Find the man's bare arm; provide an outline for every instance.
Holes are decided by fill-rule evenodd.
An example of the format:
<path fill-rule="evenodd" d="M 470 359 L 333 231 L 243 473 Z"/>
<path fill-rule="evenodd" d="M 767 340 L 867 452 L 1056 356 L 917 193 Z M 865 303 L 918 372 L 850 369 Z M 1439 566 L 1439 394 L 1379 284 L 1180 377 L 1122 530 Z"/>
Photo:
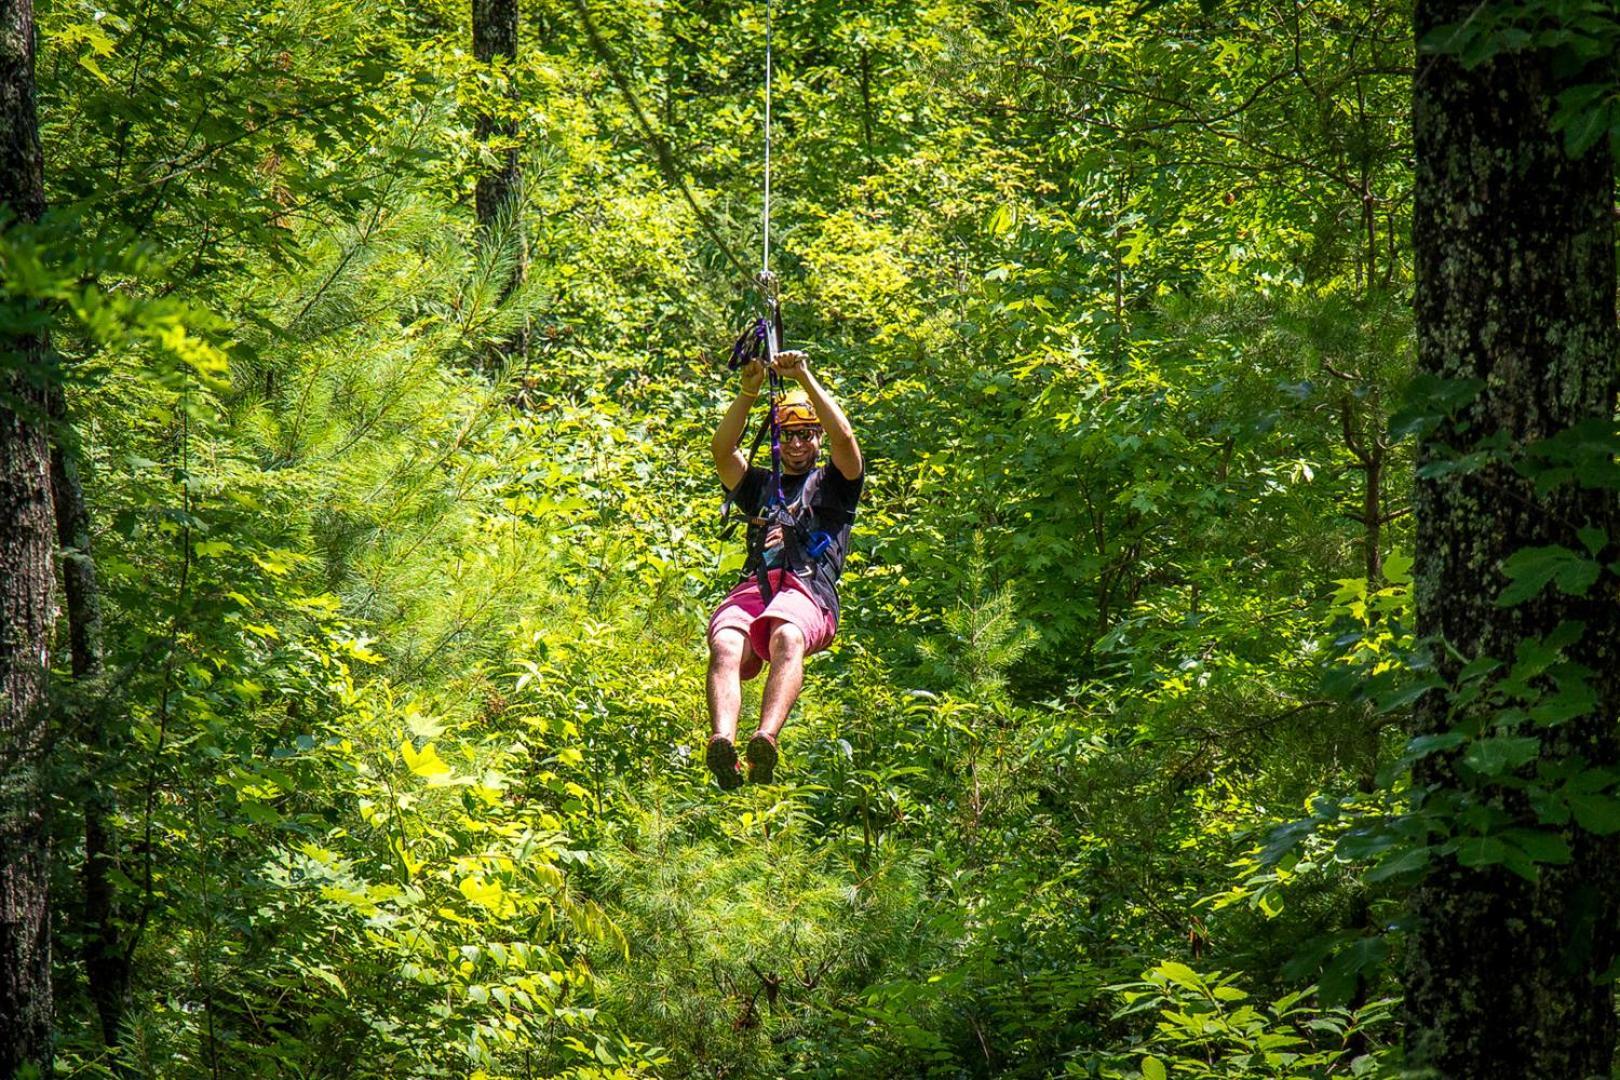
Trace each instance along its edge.
<path fill-rule="evenodd" d="M 727 409 L 711 441 L 711 453 L 721 480 L 728 492 L 734 490 L 747 473 L 748 462 L 739 445 L 746 425 L 748 416 L 764 378 L 764 366 L 755 359 L 743 367 L 740 392 Z"/>
<path fill-rule="evenodd" d="M 824 389 L 809 369 L 806 354 L 797 350 L 777 353 L 775 366 L 783 376 L 795 380 L 802 385 L 815 408 L 818 419 L 825 432 L 831 460 L 846 479 L 855 480 L 862 475 L 864 468 L 861 452 L 848 419 L 831 395 Z"/>

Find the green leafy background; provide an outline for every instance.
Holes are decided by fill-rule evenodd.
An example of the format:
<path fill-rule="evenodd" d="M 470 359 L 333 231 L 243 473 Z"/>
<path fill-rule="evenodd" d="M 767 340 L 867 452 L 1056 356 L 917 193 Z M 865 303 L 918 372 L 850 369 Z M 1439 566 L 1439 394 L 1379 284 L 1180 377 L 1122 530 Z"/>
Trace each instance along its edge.
<path fill-rule="evenodd" d="M 754 299 L 671 183 L 568 4 L 525 4 L 516 64 L 475 63 L 464 3 L 41 1 L 38 73 L 52 215 L 0 238 L 4 299 L 17 312 L 46 299 L 87 487 L 107 619 L 109 677 L 94 691 L 108 739 L 86 751 L 62 649 L 55 891 L 59 1064 L 64 1075 L 184 1077 L 1292 1077 L 1370 1074 L 1390 1057 L 1396 888 L 1438 855 L 1525 871 L 1569 856 L 1557 834 L 1468 820 L 1438 838 L 1402 810 L 1400 772 L 1421 754 L 1459 749 L 1484 784 L 1536 756 L 1533 730 L 1406 747 L 1402 711 L 1431 687 L 1410 664 L 1409 438 L 1468 392 L 1407 384 L 1411 365 L 1407 10 L 1387 3 L 782 2 L 775 15 L 774 234 L 788 334 L 850 413 L 869 466 L 836 645 L 811 661 L 777 785 L 720 794 L 701 766 L 705 619 L 737 565 L 714 531 L 719 495 L 706 444 L 735 384 L 721 361 Z M 605 43 L 721 236 L 750 263 L 757 252 L 765 5 L 710 0 L 638 2 L 590 7 Z M 90 777 L 117 794 L 119 923 L 135 964 L 126 1028 L 105 1046 L 81 971 L 79 803 Z M 518 122 L 529 276 L 507 296 L 518 242 L 478 243 L 472 183 L 499 150 L 473 138 L 478 109 Z M 1521 552 L 1501 603 L 1596 581 L 1604 537 L 1594 547 Z M 1585 828 L 1620 829 L 1620 801 L 1576 776 L 1543 785 Z M 1481 689 L 1523 708 L 1582 709 L 1583 679 L 1564 669 L 1556 690 Z M 524 327 L 531 346 L 490 377 L 482 359 Z"/>

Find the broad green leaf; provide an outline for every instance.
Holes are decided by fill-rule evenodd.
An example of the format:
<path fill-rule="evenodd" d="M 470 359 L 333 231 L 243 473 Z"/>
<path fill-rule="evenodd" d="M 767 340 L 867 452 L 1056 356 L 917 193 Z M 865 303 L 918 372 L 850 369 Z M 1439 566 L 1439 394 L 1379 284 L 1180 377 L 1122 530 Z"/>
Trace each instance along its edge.
<path fill-rule="evenodd" d="M 1462 759 L 1469 767 L 1486 776 L 1497 776 L 1510 772 L 1535 759 L 1540 750 L 1541 740 L 1534 736 L 1512 737 L 1499 736 L 1480 739 L 1470 744 Z"/>
<path fill-rule="evenodd" d="M 1596 581 L 1602 568 L 1594 559 L 1584 557 L 1559 544 L 1525 549 L 1516 552 L 1505 561 L 1502 571 L 1511 581 L 1496 599 L 1497 606 L 1509 607 L 1537 597 L 1549 584 L 1555 584 L 1562 593 L 1574 596 L 1584 595 Z"/>
<path fill-rule="evenodd" d="M 461 880 L 458 887 L 460 892 L 471 902 L 497 912 L 501 911 L 507 902 L 504 888 L 498 880 L 486 880 L 477 876 L 469 876 Z"/>
<path fill-rule="evenodd" d="M 1457 860 L 1461 865 L 1472 868 L 1501 864 L 1508 857 L 1508 849 L 1502 841 L 1494 837 L 1467 837 L 1458 844 L 1456 855 Z"/>
<path fill-rule="evenodd" d="M 1543 830 L 1521 829 L 1509 829 L 1500 834 L 1503 841 L 1523 851 L 1528 858 L 1534 862 L 1560 865 L 1568 863 L 1572 857 L 1572 852 L 1566 840 L 1559 833 Z"/>
<path fill-rule="evenodd" d="M 1413 737 L 1406 745 L 1403 756 L 1408 759 L 1415 761 L 1431 754 L 1454 749 L 1468 741 L 1467 736 L 1459 732 L 1446 732 L 1437 734 Z"/>
<path fill-rule="evenodd" d="M 1431 848 L 1423 846 L 1396 851 L 1384 858 L 1365 875 L 1368 882 L 1375 883 L 1398 878 L 1417 873 L 1427 868 L 1431 860 Z"/>
<path fill-rule="evenodd" d="M 412 773 L 430 779 L 448 775 L 452 768 L 440 758 L 433 743 L 427 743 L 419 753 L 415 750 L 410 739 L 408 738 L 402 742 L 400 750 L 406 765 Z"/>
<path fill-rule="evenodd" d="M 1186 965 L 1173 961 L 1165 961 L 1158 965 L 1154 970 L 1168 980 L 1185 988 L 1200 991 L 1204 989 L 1204 982 L 1195 971 Z"/>
<path fill-rule="evenodd" d="M 1599 794 L 1583 794 L 1577 793 L 1568 795 L 1567 801 L 1576 821 L 1582 828 L 1601 836 L 1608 836 L 1620 831 L 1620 801 L 1610 796 Z"/>

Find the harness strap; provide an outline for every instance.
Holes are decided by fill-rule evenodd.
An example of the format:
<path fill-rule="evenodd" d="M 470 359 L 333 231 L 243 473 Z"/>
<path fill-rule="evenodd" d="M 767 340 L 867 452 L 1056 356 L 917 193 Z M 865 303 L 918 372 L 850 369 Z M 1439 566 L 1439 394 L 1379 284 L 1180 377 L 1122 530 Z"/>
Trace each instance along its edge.
<path fill-rule="evenodd" d="M 824 472 L 824 466 L 812 471 L 792 503 L 775 503 L 765 506 L 759 515 L 747 519 L 754 528 L 750 534 L 749 564 L 759 586 L 763 600 L 768 604 L 777 590 L 769 584 L 769 571 L 774 567 L 767 566 L 764 557 L 764 536 L 772 525 L 782 528 L 782 554 L 777 568 L 794 574 L 801 565 L 812 575 L 823 563 L 823 558 L 834 544 L 834 533 L 853 522 L 853 515 L 839 509 L 817 507 L 816 502 Z"/>
<path fill-rule="evenodd" d="M 724 541 L 730 538 L 741 521 L 757 524 L 763 519 L 733 514 L 736 492 L 728 490 L 723 500 L 720 512 L 721 527 L 717 539 Z M 747 457 L 750 467 L 769 428 L 769 416 L 762 418 L 751 444 Z"/>
<path fill-rule="evenodd" d="M 769 374 L 770 400 L 767 418 L 755 440 L 755 451 L 767 426 L 771 437 L 771 477 L 763 508 L 764 523 L 750 532 L 749 558 L 757 563 L 759 590 L 766 604 L 770 603 L 773 594 L 764 557 L 764 535 L 775 520 L 786 516 L 783 510 L 786 502 L 781 479 L 781 432 L 778 404 L 781 397 L 781 378 L 771 365 L 780 348 L 783 337 L 782 318 L 776 279 L 770 269 L 773 30 L 774 2 L 766 0 L 766 27 L 764 89 L 763 162 L 763 193 L 761 217 L 761 265 L 756 281 L 767 308 L 767 315 L 756 322 L 758 338 L 762 339 L 764 360 Z M 784 522 L 783 562 L 786 567 L 788 524 Z M 740 357 L 734 348 L 733 367 L 739 366 Z"/>
<path fill-rule="evenodd" d="M 782 486 L 781 451 L 781 430 L 778 406 L 781 395 L 781 378 L 774 368 L 769 370 L 770 396 L 768 419 L 771 437 L 771 474 L 763 511 L 767 520 L 773 521 L 780 517 L 786 501 Z M 759 590 L 765 603 L 769 604 L 774 596 L 769 580 L 769 569 L 764 558 L 764 535 L 769 525 L 758 531 L 756 540 Z M 776 353 L 775 327 L 767 323 L 771 356 Z M 786 553 L 785 542 L 786 530 L 784 528 L 784 566 Z"/>
<path fill-rule="evenodd" d="M 768 361 L 773 343 L 770 331 L 774 328 L 776 342 L 782 338 L 782 317 L 775 291 L 775 278 L 764 271 L 756 279 L 773 314 L 772 320 L 758 316 L 737 338 L 732 348 L 729 369 L 737 370 L 752 360 Z M 736 494 L 728 490 L 723 500 L 720 511 L 720 540 L 728 539 L 735 529 L 736 521 L 731 516 Z M 766 433 L 771 427 L 771 417 L 775 413 L 768 413 L 756 431 L 747 456 L 747 462 L 751 467 Z"/>

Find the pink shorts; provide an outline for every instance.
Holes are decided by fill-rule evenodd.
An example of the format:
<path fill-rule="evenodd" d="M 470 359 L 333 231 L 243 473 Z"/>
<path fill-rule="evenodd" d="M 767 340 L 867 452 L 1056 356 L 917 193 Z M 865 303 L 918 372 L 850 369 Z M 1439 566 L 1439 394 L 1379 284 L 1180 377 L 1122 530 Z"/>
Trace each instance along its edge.
<path fill-rule="evenodd" d="M 711 645 L 720 631 L 734 629 L 743 633 L 749 645 L 740 667 L 740 676 L 745 681 L 757 675 L 769 653 L 770 637 L 778 622 L 787 622 L 799 628 L 805 637 L 807 656 L 825 649 L 831 642 L 836 631 L 836 621 L 829 617 L 797 577 L 779 569 L 771 572 L 772 598 L 769 605 L 765 604 L 756 578 L 751 577 L 734 588 L 714 612 L 708 628 L 708 637 Z"/>

